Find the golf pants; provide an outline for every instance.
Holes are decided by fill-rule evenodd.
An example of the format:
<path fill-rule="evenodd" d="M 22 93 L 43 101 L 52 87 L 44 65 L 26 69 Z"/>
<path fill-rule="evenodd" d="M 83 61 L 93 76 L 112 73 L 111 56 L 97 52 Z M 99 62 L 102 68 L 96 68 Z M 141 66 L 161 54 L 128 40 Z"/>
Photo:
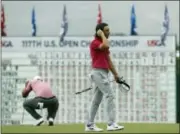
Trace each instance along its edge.
<path fill-rule="evenodd" d="M 47 108 L 48 113 L 47 118 L 47 119 L 52 118 L 54 119 L 56 115 L 57 109 L 58 111 L 59 104 L 58 99 L 56 97 L 46 98 L 38 97 L 34 97 L 36 98 L 26 100 L 23 104 L 23 106 L 29 114 L 31 114 L 32 117 L 36 119 L 40 119 L 42 116 L 37 113 L 36 110 L 36 109 L 40 109 L 39 104 L 39 103 L 43 103 L 43 108 Z"/>
<path fill-rule="evenodd" d="M 92 83 L 93 81 L 95 85 L 95 90 L 93 98 L 91 103 L 90 110 L 88 118 L 88 124 L 94 123 L 94 119 L 96 115 L 98 109 L 103 97 L 103 95 L 106 102 L 106 111 L 108 119 L 107 119 L 109 124 L 115 122 L 115 106 L 113 89 L 110 87 L 110 83 L 108 79 L 108 72 L 107 70 L 99 69 L 93 69 L 90 76 L 91 76 Z"/>

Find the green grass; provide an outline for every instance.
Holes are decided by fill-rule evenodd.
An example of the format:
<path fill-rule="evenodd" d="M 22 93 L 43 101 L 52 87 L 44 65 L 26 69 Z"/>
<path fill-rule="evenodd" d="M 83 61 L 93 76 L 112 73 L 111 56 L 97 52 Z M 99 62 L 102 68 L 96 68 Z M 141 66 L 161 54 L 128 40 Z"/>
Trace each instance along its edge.
<path fill-rule="evenodd" d="M 40 133 L 84 133 L 84 124 L 62 124 L 58 125 L 52 126 L 51 127 L 44 125 L 38 127 L 27 125 L 20 125 L 2 126 L 2 133 Z M 135 123 L 123 123 L 122 125 L 126 126 L 124 130 L 107 132 L 106 129 L 106 124 L 98 124 L 97 123 L 98 127 L 104 128 L 104 133 L 179 133 L 179 124 L 161 124 Z M 103 133 L 101 132 L 100 132 L 98 133 Z"/>

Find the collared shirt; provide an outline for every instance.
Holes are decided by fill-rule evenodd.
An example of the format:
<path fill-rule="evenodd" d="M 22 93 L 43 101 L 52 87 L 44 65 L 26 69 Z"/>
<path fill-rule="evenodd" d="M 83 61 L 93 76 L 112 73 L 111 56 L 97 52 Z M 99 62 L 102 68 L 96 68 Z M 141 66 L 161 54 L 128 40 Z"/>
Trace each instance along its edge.
<path fill-rule="evenodd" d="M 34 80 L 30 81 L 24 89 L 22 93 L 23 97 L 29 96 L 27 95 L 32 91 L 35 93 L 36 97 L 50 98 L 54 96 L 54 93 L 53 95 L 52 90 L 50 86 L 47 82 L 45 82 L 38 80 Z"/>
<path fill-rule="evenodd" d="M 100 39 L 96 38 L 91 42 L 90 47 L 90 52 L 92 63 L 91 61 L 92 67 L 93 68 L 108 69 L 109 69 L 108 57 L 110 53 L 109 48 L 108 49 L 100 50 L 99 47 L 102 43 L 102 41 Z"/>

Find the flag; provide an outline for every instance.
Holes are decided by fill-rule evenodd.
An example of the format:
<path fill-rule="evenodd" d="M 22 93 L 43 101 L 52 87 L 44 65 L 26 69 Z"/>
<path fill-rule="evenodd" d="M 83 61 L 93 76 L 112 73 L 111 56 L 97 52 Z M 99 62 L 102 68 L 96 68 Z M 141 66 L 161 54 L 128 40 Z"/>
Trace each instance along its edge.
<path fill-rule="evenodd" d="M 32 36 L 36 36 L 37 29 L 36 25 L 36 21 L 35 16 L 36 18 L 35 13 L 35 8 L 33 8 L 32 11 L 32 23 L 31 21 L 32 25 Z"/>
<path fill-rule="evenodd" d="M 97 24 L 103 23 L 102 22 L 102 16 L 101 7 L 99 3 L 98 7 L 98 11 Z"/>
<path fill-rule="evenodd" d="M 64 5 L 63 13 L 61 26 L 60 35 L 60 42 L 63 42 L 64 40 L 65 35 L 66 36 L 68 29 L 68 23 L 67 16 L 66 5 Z"/>
<path fill-rule="evenodd" d="M 6 28 L 5 23 L 5 19 L 4 6 L 2 4 L 1 7 L 2 5 L 1 10 L 1 36 L 7 36 L 6 32 L 5 31 L 5 26 Z"/>
<path fill-rule="evenodd" d="M 133 4 L 131 10 L 131 15 L 130 19 L 131 27 L 130 35 L 138 35 L 138 34 L 136 30 L 137 26 L 136 23 L 136 19 L 135 8 Z"/>
<path fill-rule="evenodd" d="M 169 21 L 169 15 L 167 5 L 165 5 L 164 15 L 164 19 L 162 25 L 163 33 L 162 31 L 161 40 L 161 44 L 163 44 L 163 46 L 166 39 L 169 29 L 169 23 L 170 19 Z"/>

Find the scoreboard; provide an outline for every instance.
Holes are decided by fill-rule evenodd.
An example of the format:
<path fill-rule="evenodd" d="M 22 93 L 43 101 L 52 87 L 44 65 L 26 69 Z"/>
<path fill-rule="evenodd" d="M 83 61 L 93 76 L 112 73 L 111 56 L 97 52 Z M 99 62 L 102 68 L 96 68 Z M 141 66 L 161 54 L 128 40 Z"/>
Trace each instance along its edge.
<path fill-rule="evenodd" d="M 93 37 L 66 37 L 64 42 L 59 42 L 59 38 L 55 37 L 7 37 L 2 39 L 2 79 L 2 93 L 5 97 L 2 97 L 2 108 L 6 109 L 6 111 L 2 112 L 2 123 L 7 124 L 21 124 L 22 106 L 21 90 L 24 85 L 24 81 L 31 78 L 35 75 L 39 75 L 43 77 L 44 80 L 49 82 L 58 98 L 60 105 L 56 119 L 56 123 L 84 123 L 87 119 L 88 110 L 93 94 L 93 90 L 82 94 L 79 96 L 75 96 L 74 93 L 90 86 L 88 78 L 91 68 L 89 52 L 89 44 Z M 120 76 L 123 76 L 125 80 L 131 85 L 131 91 L 127 93 L 121 91 L 116 83 L 112 83 L 112 87 L 116 98 L 116 120 L 122 122 L 141 122 L 164 123 L 176 123 L 176 90 L 175 67 L 176 65 L 175 36 L 168 36 L 165 44 L 161 45 L 159 42 L 160 36 L 142 36 L 130 37 L 132 36 L 122 37 L 114 36 L 109 39 L 111 56 L 115 66 Z M 107 117 L 105 111 L 105 103 L 103 100 L 96 117 L 96 122 L 105 122 Z M 23 124 L 29 124 L 34 120 L 26 112 Z M 32 93 L 29 98 L 34 97 Z M 10 96 L 14 96 L 12 101 Z M 46 116 L 46 111 L 44 111 L 44 116 Z M 109 76 L 111 79 L 112 75 Z"/>

